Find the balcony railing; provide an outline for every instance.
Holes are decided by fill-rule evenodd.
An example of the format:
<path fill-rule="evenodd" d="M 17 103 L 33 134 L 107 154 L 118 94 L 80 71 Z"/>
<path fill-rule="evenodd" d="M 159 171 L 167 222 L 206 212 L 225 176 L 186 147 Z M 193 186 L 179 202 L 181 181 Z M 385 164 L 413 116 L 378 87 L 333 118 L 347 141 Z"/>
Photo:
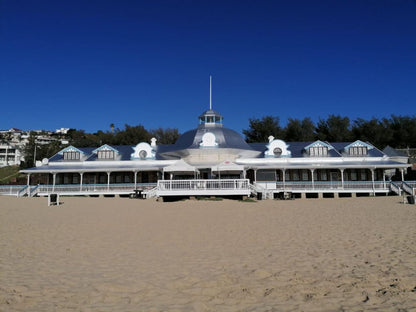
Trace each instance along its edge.
<path fill-rule="evenodd" d="M 225 179 L 221 180 L 211 179 L 206 180 L 158 180 L 158 190 L 176 190 L 180 191 L 185 190 L 244 190 L 249 190 L 249 179 Z"/>

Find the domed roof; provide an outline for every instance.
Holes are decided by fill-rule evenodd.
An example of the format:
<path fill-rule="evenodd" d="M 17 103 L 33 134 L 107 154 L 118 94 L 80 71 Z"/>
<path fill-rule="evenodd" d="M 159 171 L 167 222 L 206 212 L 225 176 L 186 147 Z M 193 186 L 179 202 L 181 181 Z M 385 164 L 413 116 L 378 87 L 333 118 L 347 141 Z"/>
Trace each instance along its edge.
<path fill-rule="evenodd" d="M 244 140 L 240 134 L 233 130 L 223 127 L 214 127 L 212 128 L 200 127 L 186 132 L 179 137 L 175 144 L 175 149 L 200 148 L 200 144 L 202 140 L 203 135 L 209 132 L 210 133 L 214 134 L 218 148 L 231 148 L 236 149 L 253 150 Z"/>
<path fill-rule="evenodd" d="M 236 131 L 223 127 L 222 122 L 223 117 L 217 112 L 211 109 L 204 112 L 199 118 L 199 124 L 198 128 L 186 132 L 177 139 L 176 143 L 169 147 L 169 149 L 160 153 L 164 157 L 187 157 L 187 155 L 207 154 L 211 155 L 215 154 L 220 155 L 235 155 L 230 157 L 247 156 L 256 157 L 260 152 L 253 149 L 250 145 L 246 143 L 242 136 Z M 187 161 L 193 161 L 189 159 Z"/>

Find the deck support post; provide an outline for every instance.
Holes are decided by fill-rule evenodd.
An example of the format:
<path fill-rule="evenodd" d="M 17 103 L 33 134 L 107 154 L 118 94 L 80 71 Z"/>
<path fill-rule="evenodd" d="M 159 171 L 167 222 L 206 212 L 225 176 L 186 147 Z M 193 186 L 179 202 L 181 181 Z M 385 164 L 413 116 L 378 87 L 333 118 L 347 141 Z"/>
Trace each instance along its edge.
<path fill-rule="evenodd" d="M 401 175 L 401 180 L 404 181 L 404 169 L 402 168 L 400 169 Z"/>
<path fill-rule="evenodd" d="M 343 190 L 344 188 L 344 169 L 340 169 L 341 175 L 341 186 Z"/>
<path fill-rule="evenodd" d="M 383 188 L 386 189 L 386 180 L 385 171 L 383 168 Z"/>
<path fill-rule="evenodd" d="M 31 173 L 27 174 L 27 184 L 29 187 L 30 183 L 30 174 Z"/>
<path fill-rule="evenodd" d="M 137 171 L 134 171 L 134 188 L 136 191 L 137 187 Z"/>

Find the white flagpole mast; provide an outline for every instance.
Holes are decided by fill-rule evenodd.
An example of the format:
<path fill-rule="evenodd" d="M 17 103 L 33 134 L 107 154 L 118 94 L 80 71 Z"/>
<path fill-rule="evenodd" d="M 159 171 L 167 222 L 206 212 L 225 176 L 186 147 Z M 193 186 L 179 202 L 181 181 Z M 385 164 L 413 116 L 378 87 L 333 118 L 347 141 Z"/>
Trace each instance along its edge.
<path fill-rule="evenodd" d="M 209 102 L 210 106 L 210 110 L 212 110 L 212 77 L 210 74 L 210 104 Z"/>

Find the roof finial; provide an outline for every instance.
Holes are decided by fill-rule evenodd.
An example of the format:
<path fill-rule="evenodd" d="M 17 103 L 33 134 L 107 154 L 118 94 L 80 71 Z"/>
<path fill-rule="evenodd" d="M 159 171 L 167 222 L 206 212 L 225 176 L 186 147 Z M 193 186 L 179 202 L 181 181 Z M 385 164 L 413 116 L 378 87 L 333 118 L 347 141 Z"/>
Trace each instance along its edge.
<path fill-rule="evenodd" d="M 210 110 L 212 110 L 212 77 L 210 74 L 209 78 L 210 76 L 210 100 L 209 104 L 210 106 Z"/>

